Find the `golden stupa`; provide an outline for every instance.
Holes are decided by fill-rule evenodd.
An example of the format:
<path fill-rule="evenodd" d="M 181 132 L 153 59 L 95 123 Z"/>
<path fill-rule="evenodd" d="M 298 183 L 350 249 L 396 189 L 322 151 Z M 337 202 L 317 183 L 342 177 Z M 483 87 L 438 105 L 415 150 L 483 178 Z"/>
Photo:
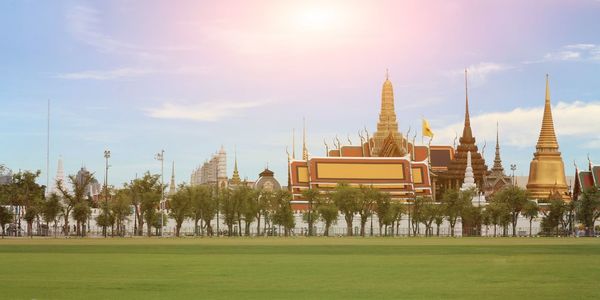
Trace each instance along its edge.
<path fill-rule="evenodd" d="M 534 157 L 530 164 L 530 169 L 527 188 L 532 198 L 542 200 L 547 199 L 552 196 L 560 196 L 565 200 L 569 200 L 563 161 L 561 155 L 555 133 L 551 109 L 550 95 L 548 77 L 546 75 L 546 91 L 544 111 L 541 130 L 534 155 Z"/>

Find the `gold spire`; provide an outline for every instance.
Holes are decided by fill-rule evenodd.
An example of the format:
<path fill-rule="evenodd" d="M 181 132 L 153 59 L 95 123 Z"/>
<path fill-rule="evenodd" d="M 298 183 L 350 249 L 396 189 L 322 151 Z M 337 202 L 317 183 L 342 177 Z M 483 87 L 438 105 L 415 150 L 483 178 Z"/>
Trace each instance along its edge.
<path fill-rule="evenodd" d="M 235 185 L 241 183 L 241 180 L 239 174 L 237 160 L 237 151 L 238 150 L 234 149 L 234 167 L 231 183 Z"/>
<path fill-rule="evenodd" d="M 533 159 L 530 164 L 529 176 L 528 180 L 527 189 L 533 199 L 547 199 L 550 194 L 560 194 L 565 201 L 569 201 L 568 188 L 564 171 L 564 166 L 555 133 L 551 109 L 549 85 L 548 75 L 546 75 L 546 90 L 544 112 L 542 122 L 542 126 Z"/>
<path fill-rule="evenodd" d="M 306 123 L 304 117 L 303 119 L 303 138 L 302 155 L 302 159 L 304 160 L 308 160 L 308 152 L 306 144 Z"/>
<path fill-rule="evenodd" d="M 543 151 L 547 152 L 558 151 L 558 145 L 555 133 L 551 108 L 550 94 L 549 85 L 549 78 L 546 74 L 546 87 L 545 104 L 541 130 L 540 133 L 536 148 L 539 151 Z"/>
<path fill-rule="evenodd" d="M 396 143 L 400 144 L 400 145 L 404 143 L 404 139 L 398 130 L 398 126 L 397 117 L 395 112 L 393 87 L 391 82 L 389 79 L 389 74 L 386 69 L 386 77 L 382 87 L 381 100 L 381 107 L 378 121 L 376 131 L 373 136 L 374 144 L 372 152 L 374 156 L 379 156 L 381 150 L 385 139 L 391 134 Z M 401 153 L 402 157 L 406 153 Z"/>

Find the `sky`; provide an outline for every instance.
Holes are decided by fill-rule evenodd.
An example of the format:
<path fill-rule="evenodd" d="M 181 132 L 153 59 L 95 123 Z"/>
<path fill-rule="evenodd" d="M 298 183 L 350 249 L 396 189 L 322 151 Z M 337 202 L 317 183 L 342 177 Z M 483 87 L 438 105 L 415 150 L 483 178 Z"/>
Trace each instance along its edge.
<path fill-rule="evenodd" d="M 235 151 L 242 178 L 254 180 L 267 165 L 283 185 L 286 181 L 286 147 L 291 147 L 293 129 L 296 133 L 296 152 L 300 152 L 302 120 L 306 118 L 307 144 L 311 156 L 324 156 L 324 139 L 330 143 L 336 137 L 357 144 L 359 129 L 375 130 L 386 69 L 394 87 L 396 111 L 401 132 L 420 127 L 421 118 L 428 119 L 435 134 L 433 144 L 452 144 L 456 133 L 461 134 L 464 115 L 464 68 L 469 70 L 469 95 L 473 132 L 489 166 L 493 163 L 496 125 L 498 121 L 504 168 L 516 163 L 518 175 L 527 175 L 541 125 L 546 73 L 549 77 L 555 125 L 567 175 L 573 175 L 575 161 L 580 168 L 587 167 L 587 155 L 600 162 L 600 0 L 550 1 L 174 1 L 15 1 L 0 1 L 0 163 L 16 170 L 42 170 L 41 183 L 46 182 L 47 103 L 50 99 L 50 178 L 55 176 L 58 157 L 63 156 L 66 174 L 74 174 L 83 165 L 104 180 L 104 149 L 111 149 L 108 183 L 118 186 L 147 171 L 160 173 L 160 163 L 153 158 L 158 151 L 165 149 L 165 179 L 169 178 L 173 160 L 177 182 L 189 181 L 190 173 L 223 145 L 228 152 L 228 174 L 232 173 Z"/>

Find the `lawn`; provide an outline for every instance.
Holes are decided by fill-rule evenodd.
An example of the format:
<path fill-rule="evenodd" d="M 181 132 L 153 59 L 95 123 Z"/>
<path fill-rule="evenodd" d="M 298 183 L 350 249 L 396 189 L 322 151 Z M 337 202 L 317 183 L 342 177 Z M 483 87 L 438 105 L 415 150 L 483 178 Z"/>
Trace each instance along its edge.
<path fill-rule="evenodd" d="M 358 298 L 381 299 L 567 299 L 598 298 L 600 290 L 600 239 L 548 238 L 430 238 L 313 238 L 234 238 L 142 239 L 0 239 L 0 299 L 281 299 L 351 299 Z"/>

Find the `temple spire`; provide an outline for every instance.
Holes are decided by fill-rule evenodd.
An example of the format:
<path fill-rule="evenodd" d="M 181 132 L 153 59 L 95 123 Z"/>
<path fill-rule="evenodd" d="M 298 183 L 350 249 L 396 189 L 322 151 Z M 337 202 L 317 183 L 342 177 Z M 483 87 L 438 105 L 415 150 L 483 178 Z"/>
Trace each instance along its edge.
<path fill-rule="evenodd" d="M 500 174 L 504 174 L 504 171 L 500 155 L 499 136 L 498 121 L 497 123 L 496 142 L 495 155 L 494 164 L 492 170 L 492 172 Z"/>
<path fill-rule="evenodd" d="M 234 153 L 234 167 L 231 183 L 235 185 L 241 183 L 241 180 L 239 174 L 237 160 L 237 151 L 235 148 Z"/>
<path fill-rule="evenodd" d="M 292 137 L 292 159 L 295 159 L 295 128 L 293 128 Z"/>
<path fill-rule="evenodd" d="M 470 123 L 469 102 L 468 95 L 468 90 L 467 69 L 465 69 L 465 116 L 463 134 L 461 138 L 461 143 L 465 143 L 469 144 L 475 142 L 473 138 L 472 131 Z"/>
<path fill-rule="evenodd" d="M 543 118 L 542 122 L 542 126 L 536 148 L 538 151 L 553 152 L 558 151 L 558 145 L 555 133 L 552 114 L 551 107 L 550 93 L 549 82 L 549 77 L 550 76 L 546 75 L 546 85 L 545 102 Z"/>
<path fill-rule="evenodd" d="M 303 119 L 303 138 L 302 155 L 302 159 L 304 160 L 308 160 L 308 152 L 306 144 L 306 123 L 304 117 Z"/>
<path fill-rule="evenodd" d="M 174 195 L 176 191 L 175 177 L 174 164 L 174 160 L 172 163 L 172 172 L 169 189 L 169 194 L 170 196 Z"/>

